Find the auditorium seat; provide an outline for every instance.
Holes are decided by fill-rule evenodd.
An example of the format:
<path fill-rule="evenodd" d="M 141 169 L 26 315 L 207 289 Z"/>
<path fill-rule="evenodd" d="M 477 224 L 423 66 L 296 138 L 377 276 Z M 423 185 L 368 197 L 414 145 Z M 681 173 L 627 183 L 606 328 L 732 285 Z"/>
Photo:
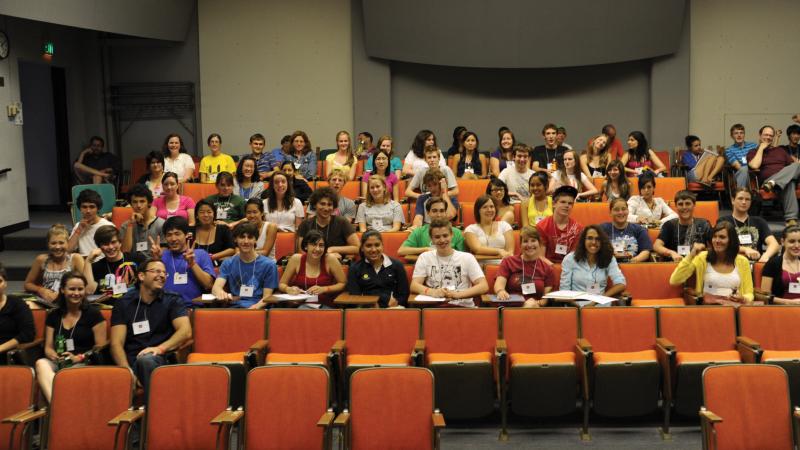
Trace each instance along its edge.
<path fill-rule="evenodd" d="M 279 232 L 276 234 L 275 249 L 275 260 L 281 265 L 285 264 L 291 255 L 295 253 L 296 237 L 296 233 L 292 232 Z M 287 260 L 283 259 L 287 257 Z"/>
<path fill-rule="evenodd" d="M 719 218 L 719 203 L 715 201 L 699 201 L 695 203 L 694 216 L 708 220 L 712 227 L 716 224 Z M 675 208 L 672 204 L 671 206 L 675 211 Z"/>
<path fill-rule="evenodd" d="M 190 197 L 196 203 L 209 196 L 218 193 L 215 184 L 211 183 L 184 183 L 182 186 L 182 195 Z"/>
<path fill-rule="evenodd" d="M 592 202 L 588 203 L 575 203 L 571 212 L 570 217 L 584 227 L 594 224 L 600 224 L 611 220 L 609 207 L 607 202 Z"/>
<path fill-rule="evenodd" d="M 457 179 L 457 181 L 459 192 L 457 198 L 460 203 L 464 202 L 473 203 L 481 196 L 486 194 L 486 190 L 489 180 L 487 179 L 470 180 L 462 179 Z"/>
<path fill-rule="evenodd" d="M 667 282 L 677 266 L 675 262 L 665 262 L 663 263 L 623 263 L 619 266 L 626 280 L 626 288 L 625 292 L 630 299 L 630 306 L 681 306 L 685 305 L 682 286 L 672 286 Z"/>
<path fill-rule="evenodd" d="M 113 206 L 111 220 L 116 227 L 120 230 L 122 224 L 129 220 L 133 213 L 132 209 L 129 207 L 123 207 Z"/>
<path fill-rule="evenodd" d="M 268 340 L 266 364 L 311 364 L 324 366 L 331 369 L 339 356 L 341 352 L 342 310 L 301 310 L 274 308 L 269 311 L 268 332 Z"/>
<path fill-rule="evenodd" d="M 0 418 L 2 422 L 0 426 L 0 445 L 5 446 L 12 442 L 11 449 L 22 449 L 24 443 L 29 441 L 32 428 L 28 421 L 21 422 L 20 419 L 34 413 L 37 400 L 37 385 L 34 376 L 34 371 L 31 367 L 17 366 L 0 366 Z M 17 419 L 16 422 L 9 421 L 12 417 Z"/>

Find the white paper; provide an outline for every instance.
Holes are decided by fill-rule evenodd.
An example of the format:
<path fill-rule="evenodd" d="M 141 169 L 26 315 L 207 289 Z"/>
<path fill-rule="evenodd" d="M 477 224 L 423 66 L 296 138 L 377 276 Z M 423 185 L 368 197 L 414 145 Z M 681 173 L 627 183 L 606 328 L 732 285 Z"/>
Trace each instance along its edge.
<path fill-rule="evenodd" d="M 585 293 L 580 291 L 562 290 L 555 291 L 544 295 L 543 298 L 566 299 L 576 299 Z"/>
<path fill-rule="evenodd" d="M 477 307 L 474 302 L 471 298 L 466 298 L 468 299 L 454 299 L 449 301 L 448 304 L 449 304 L 462 307 L 473 308 L 477 308 Z"/>
<path fill-rule="evenodd" d="M 211 294 L 202 294 L 201 296 L 201 300 L 204 301 L 215 301 L 216 299 L 215 295 Z"/>
<path fill-rule="evenodd" d="M 588 300 L 600 304 L 610 304 L 618 300 L 616 298 L 595 294 L 588 294 L 588 293 L 581 296 L 580 298 L 584 300 Z"/>
<path fill-rule="evenodd" d="M 306 294 L 274 294 L 273 297 L 280 300 L 287 301 L 305 300 L 313 296 Z"/>
<path fill-rule="evenodd" d="M 520 302 L 524 301 L 524 299 L 522 295 L 515 294 L 511 294 L 507 300 L 501 300 L 495 295 L 490 295 L 489 298 L 490 298 L 492 302 L 500 302 L 498 303 L 507 302 Z"/>
<path fill-rule="evenodd" d="M 444 302 L 446 298 L 440 298 L 428 296 L 426 295 L 421 294 L 416 296 L 414 301 L 421 302 Z"/>

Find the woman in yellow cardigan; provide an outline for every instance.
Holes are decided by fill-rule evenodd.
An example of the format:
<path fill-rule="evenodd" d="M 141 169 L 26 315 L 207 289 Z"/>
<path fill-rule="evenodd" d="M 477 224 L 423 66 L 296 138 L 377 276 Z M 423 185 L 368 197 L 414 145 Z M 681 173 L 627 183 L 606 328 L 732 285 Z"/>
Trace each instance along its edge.
<path fill-rule="evenodd" d="M 752 279 L 748 259 L 742 255 L 738 255 L 739 247 L 738 237 L 732 225 L 728 222 L 719 222 L 713 229 L 710 249 L 706 251 L 703 244 L 695 244 L 689 254 L 682 259 L 670 277 L 670 285 L 681 285 L 694 274 L 696 281 L 696 292 L 703 295 L 703 304 L 737 305 L 752 303 L 754 296 Z"/>

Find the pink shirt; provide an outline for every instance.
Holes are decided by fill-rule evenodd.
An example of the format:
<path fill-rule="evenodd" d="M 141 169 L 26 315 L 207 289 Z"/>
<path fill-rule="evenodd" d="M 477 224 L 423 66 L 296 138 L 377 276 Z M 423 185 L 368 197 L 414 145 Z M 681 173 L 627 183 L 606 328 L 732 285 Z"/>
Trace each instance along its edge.
<path fill-rule="evenodd" d="M 179 204 L 177 210 L 173 211 L 168 211 L 166 205 L 166 199 L 164 195 L 153 200 L 152 206 L 156 208 L 156 216 L 166 220 L 169 217 L 177 216 L 185 218 L 188 220 L 188 209 L 195 209 L 195 203 L 191 197 L 179 195 Z"/>
<path fill-rule="evenodd" d="M 393 187 L 398 181 L 395 173 L 391 172 L 388 177 L 385 178 L 386 181 L 387 191 L 391 197 L 393 191 Z M 367 183 L 372 172 L 366 171 L 362 176 L 362 182 Z"/>

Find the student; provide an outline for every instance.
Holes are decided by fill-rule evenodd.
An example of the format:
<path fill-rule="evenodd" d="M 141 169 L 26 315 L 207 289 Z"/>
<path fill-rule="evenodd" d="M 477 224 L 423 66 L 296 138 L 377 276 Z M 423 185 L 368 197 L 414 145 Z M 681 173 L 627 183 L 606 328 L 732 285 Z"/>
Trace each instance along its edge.
<path fill-rule="evenodd" d="M 429 231 L 430 226 L 428 222 L 416 228 L 414 228 L 398 250 L 398 255 L 404 256 L 408 260 L 413 260 L 418 255 L 430 250 L 431 246 Z M 448 202 L 440 197 L 433 197 L 425 205 L 427 214 L 431 222 L 438 219 L 450 220 L 447 213 Z M 458 228 L 453 227 L 450 242 L 454 249 L 464 251 L 465 247 L 463 235 Z"/>
<path fill-rule="evenodd" d="M 451 145 L 446 154 L 448 158 L 458 155 L 463 149 L 463 138 L 466 132 L 468 131 L 466 127 L 462 126 L 456 126 L 453 131 L 452 135 L 453 139 L 452 145 Z"/>
<path fill-rule="evenodd" d="M 639 177 L 638 183 L 640 194 L 632 196 L 627 200 L 629 211 L 629 221 L 635 223 L 657 227 L 670 220 L 678 217 L 676 213 L 672 210 L 662 198 L 653 196 L 655 189 L 656 182 L 654 174 L 648 172 Z"/>
<path fill-rule="evenodd" d="M 571 150 L 574 148 L 570 145 L 565 143 L 567 136 L 567 130 L 562 126 L 557 127 L 556 141 L 556 145 L 565 147 L 567 149 Z"/>
<path fill-rule="evenodd" d="M 337 152 L 330 154 L 326 157 L 326 177 L 330 179 L 331 171 L 335 169 L 341 170 L 345 176 L 346 181 L 350 181 L 355 178 L 356 166 L 356 159 L 351 144 L 350 134 L 346 131 L 339 131 L 336 135 Z"/>
<path fill-rule="evenodd" d="M 622 293 L 626 286 L 626 281 L 613 254 L 613 249 L 607 235 L 595 224 L 587 226 L 581 233 L 576 248 L 563 259 L 559 289 L 577 291 L 613 297 Z M 610 278 L 611 284 L 607 283 Z"/>
<path fill-rule="evenodd" d="M 536 226 L 539 222 L 553 214 L 553 200 L 547 193 L 547 187 L 549 184 L 549 173 L 545 171 L 543 172 L 536 172 L 529 178 L 529 186 L 530 198 L 526 201 L 521 203 L 522 226 Z"/>
<path fill-rule="evenodd" d="M 413 176 L 422 171 L 426 171 L 429 167 L 424 154 L 425 148 L 430 147 L 438 148 L 436 142 L 436 138 L 432 131 L 428 130 L 421 130 L 416 136 L 411 146 L 411 151 L 408 152 L 405 158 L 402 171 L 402 176 Z M 440 151 L 439 165 L 440 170 L 447 166 L 444 156 Z"/>
<path fill-rule="evenodd" d="M 578 192 L 578 196 L 575 200 L 590 199 L 595 195 L 599 193 L 590 178 L 585 176 L 579 169 L 577 165 L 577 155 L 574 150 L 568 149 L 563 152 L 561 157 L 556 164 L 557 169 L 552 174 L 548 191 L 552 192 L 559 187 L 564 185 L 568 185 L 576 188 Z"/>
<path fill-rule="evenodd" d="M 427 204 L 434 198 L 441 198 L 446 204 L 446 219 L 451 220 L 457 216 L 459 205 L 458 201 L 455 196 L 451 197 L 448 192 L 445 176 L 439 169 L 432 169 L 427 172 L 423 178 L 423 185 L 427 187 L 427 192 L 418 197 L 416 201 L 415 208 L 414 217 L 412 221 L 412 229 L 421 227 L 424 223 L 430 223 L 431 219 L 427 212 L 428 211 Z"/>
<path fill-rule="evenodd" d="M 548 300 L 541 297 L 553 290 L 556 281 L 551 266 L 540 259 L 541 247 L 541 238 L 535 227 L 527 226 L 520 231 L 521 247 L 521 254 L 508 256 L 501 261 L 495 281 L 494 290 L 499 300 L 508 300 L 511 294 L 523 295 L 525 299 L 524 307 L 530 307 L 547 306 Z"/>
<path fill-rule="evenodd" d="M 333 210 L 333 215 L 343 217 L 352 222 L 355 218 L 357 210 L 354 200 L 343 196 L 341 192 L 345 185 L 346 181 L 346 175 L 339 169 L 334 169 L 329 176 L 329 186 L 338 197 L 338 206 Z M 312 217 L 317 213 L 309 196 L 308 218 Z"/>
<path fill-rule="evenodd" d="M 140 177 L 136 182 L 138 184 L 142 184 L 151 191 L 152 195 L 150 196 L 156 198 L 161 196 L 163 191 L 162 181 L 165 171 L 164 157 L 162 153 L 154 151 L 151 151 L 146 157 L 146 164 L 148 168 L 148 172 Z"/>
<path fill-rule="evenodd" d="M 290 182 L 293 178 L 283 172 L 275 172 L 272 177 L 271 181 L 264 192 L 263 206 L 265 213 L 265 220 L 272 223 L 276 224 L 280 231 L 294 232 L 305 217 L 302 201 L 295 197 L 292 183 Z M 287 163 L 287 168 L 292 164 Z"/>
<path fill-rule="evenodd" d="M 263 201 L 259 199 L 254 198 L 247 201 L 245 207 L 245 220 L 256 226 L 256 228 L 259 232 L 256 244 L 256 251 L 261 254 L 269 258 L 275 259 L 275 244 L 278 228 L 276 224 L 264 220 L 264 208 Z"/>
<path fill-rule="evenodd" d="M 216 210 L 213 205 L 205 200 L 202 200 L 197 203 L 195 211 L 195 219 L 196 225 L 192 231 L 196 244 L 196 248 L 201 249 L 207 252 L 217 267 L 221 262 L 235 253 L 235 246 L 231 232 L 227 224 L 221 223 L 217 223 L 216 216 Z"/>
<path fill-rule="evenodd" d="M 441 152 L 437 147 L 426 147 L 424 152 L 426 161 L 428 165 L 426 169 L 417 172 L 409 183 L 405 192 L 406 196 L 415 200 L 425 193 L 424 176 L 429 170 L 438 168 L 445 176 L 447 184 L 447 194 L 452 197 L 457 197 L 459 192 L 457 181 L 452 171 L 449 167 L 439 167 Z M 421 193 L 416 192 L 419 190 Z"/>
<path fill-rule="evenodd" d="M 697 182 L 707 187 L 711 187 L 713 182 L 724 166 L 725 161 L 724 157 L 710 150 L 704 150 L 700 138 L 694 135 L 690 135 L 685 138 L 687 150 L 683 153 L 682 162 L 687 170 L 686 177 L 688 182 Z"/>
<path fill-rule="evenodd" d="M 232 174 L 227 172 L 221 172 L 216 178 L 215 184 L 217 189 L 217 194 L 210 195 L 203 200 L 212 205 L 216 212 L 216 220 L 221 223 L 229 224 L 233 224 L 233 226 L 244 218 L 244 206 L 245 200 L 241 197 L 233 193 L 234 180 Z"/>
<path fill-rule="evenodd" d="M 652 248 L 652 244 L 646 229 L 638 224 L 628 222 L 628 206 L 626 201 L 621 198 L 617 198 L 609 202 L 609 205 L 612 221 L 601 224 L 600 228 L 610 239 L 615 259 L 620 262 L 628 262 L 633 263 L 649 261 Z"/>
<path fill-rule="evenodd" d="M 339 258 L 328 252 L 329 248 L 322 232 L 315 230 L 311 230 L 301 244 L 302 253 L 297 253 L 291 256 L 281 277 L 279 288 L 282 292 L 295 295 L 304 293 L 317 297 L 306 301 L 306 305 L 319 305 L 324 308 L 333 308 L 336 295 L 344 289 L 346 280 Z M 311 308 L 316 306 L 305 306 Z"/>
<path fill-rule="evenodd" d="M 358 238 L 349 220 L 343 217 L 333 215 L 333 211 L 337 206 L 339 199 L 338 195 L 329 186 L 315 190 L 308 202 L 315 207 L 316 215 L 305 220 L 299 225 L 297 233 L 297 248 L 302 248 L 302 241 L 310 231 L 317 230 L 325 236 L 325 241 L 328 253 L 339 259 L 355 256 L 358 252 Z"/>
<path fill-rule="evenodd" d="M 530 153 L 533 164 L 531 168 L 536 172 L 546 171 L 551 173 L 556 170 L 556 164 L 561 158 L 564 152 L 567 148 L 557 144 L 557 126 L 551 123 L 547 123 L 542 130 L 542 134 L 544 141 L 544 145 L 536 146 Z"/>
<path fill-rule="evenodd" d="M 87 189 L 80 192 L 76 200 L 80 210 L 81 219 L 73 228 L 68 241 L 68 251 L 72 252 L 76 251 L 83 256 L 87 256 L 91 251 L 97 248 L 94 242 L 94 234 L 100 227 L 113 224 L 107 220 L 98 216 L 98 211 L 103 207 L 103 200 L 95 190 Z"/>
<path fill-rule="evenodd" d="M 755 150 L 751 150 L 747 156 L 750 168 L 760 170 L 759 178 L 764 181 L 762 187 L 768 192 L 775 192 L 782 200 L 784 216 L 787 226 L 797 224 L 798 212 L 798 204 L 795 192 L 798 180 L 800 180 L 800 164 L 794 163 L 793 159 L 782 146 L 773 146 L 775 131 L 771 126 L 764 126 L 759 130 L 760 140 L 759 145 Z M 780 137 L 780 131 L 776 136 Z"/>
<path fill-rule="evenodd" d="M 606 178 L 603 183 L 601 191 L 602 189 L 603 198 L 607 201 L 613 200 L 615 198 L 622 198 L 626 200 L 630 199 L 631 191 L 630 184 L 627 177 L 625 175 L 624 166 L 620 160 L 614 160 L 608 163 L 606 170 Z"/>
<path fill-rule="evenodd" d="M 800 161 L 800 125 L 792 124 L 786 130 L 788 141 L 787 145 L 782 146 L 787 153 L 792 157 L 793 161 L 797 162 Z"/>
<path fill-rule="evenodd" d="M 497 220 L 497 212 L 494 202 L 491 197 L 484 195 L 476 200 L 474 208 L 475 223 L 468 226 L 464 231 L 467 247 L 472 254 L 486 258 L 495 257 L 484 261 L 485 264 L 499 264 L 501 259 L 513 255 L 515 244 L 513 230 L 510 224 L 501 220 Z"/>
<path fill-rule="evenodd" d="M 232 157 L 228 154 L 222 153 L 221 148 L 222 140 L 220 134 L 213 133 L 208 136 L 207 143 L 211 154 L 203 157 L 200 163 L 199 171 L 201 183 L 216 183 L 218 175 L 225 172 L 232 174 L 236 172 L 236 165 Z"/>
<path fill-rule="evenodd" d="M 153 198 L 151 191 L 141 184 L 135 184 L 129 192 L 129 199 L 132 212 L 130 219 L 122 224 L 120 228 L 120 234 L 122 238 L 122 251 L 128 253 L 136 252 L 141 260 L 149 257 L 152 244 L 157 238 L 163 240 L 163 230 L 164 220 L 154 214 L 156 208 L 152 208 Z"/>
<path fill-rule="evenodd" d="M 387 190 L 385 178 L 381 175 L 371 175 L 368 184 L 368 190 L 365 202 L 359 205 L 356 216 L 356 222 L 361 232 L 369 230 L 374 230 L 380 232 L 393 232 L 400 231 L 401 226 L 405 223 L 402 207 L 396 201 L 392 200 Z"/>
<path fill-rule="evenodd" d="M 664 176 L 667 168 L 653 150 L 649 148 L 648 142 L 642 132 L 638 131 L 634 131 L 629 134 L 627 142 L 629 149 L 620 159 L 625 167 L 626 176 L 639 176 L 647 171 L 652 172 L 655 177 Z"/>
<path fill-rule="evenodd" d="M 678 217 L 662 224 L 658 237 L 653 245 L 654 252 L 663 258 L 678 262 L 689 253 L 693 245 L 697 243 L 705 245 L 711 237 L 712 226 L 706 219 L 693 217 L 696 204 L 696 196 L 692 192 L 684 190 L 677 192 L 674 199 Z"/>
<path fill-rule="evenodd" d="M 526 202 L 530 196 L 529 185 L 529 181 L 535 170 L 528 168 L 528 163 L 531 151 L 529 147 L 524 144 L 516 144 L 514 147 L 514 162 L 513 166 L 509 166 L 500 173 L 499 177 L 507 186 L 513 203 Z"/>
<path fill-rule="evenodd" d="M 118 297 L 124 294 L 134 287 L 136 280 L 135 274 L 138 262 L 142 261 L 141 253 L 123 253 L 118 230 L 112 224 L 99 228 L 94 237 L 97 247 L 86 258 L 83 274 L 87 280 L 86 290 L 88 295 L 97 292 L 111 294 Z"/>
<path fill-rule="evenodd" d="M 479 141 L 476 133 L 469 131 L 465 131 L 462 136 L 460 152 L 454 156 L 457 169 L 456 174 L 457 178 L 470 179 L 485 178 L 487 175 L 487 170 L 486 163 L 483 156 L 479 151 Z"/>
<path fill-rule="evenodd" d="M 271 296 L 273 292 L 278 286 L 278 278 L 277 267 L 273 259 L 268 258 L 258 253 L 256 247 L 259 231 L 253 223 L 245 222 L 237 225 L 234 229 L 233 233 L 238 253 L 222 263 L 219 274 L 212 287 L 212 293 L 218 300 L 222 301 L 235 308 L 262 309 L 266 307 L 265 300 Z M 228 290 L 223 289 L 227 286 Z"/>
<path fill-rule="evenodd" d="M 253 198 L 259 198 L 264 190 L 264 183 L 260 180 L 260 176 L 256 171 L 256 160 L 251 156 L 248 155 L 241 158 L 238 164 L 234 180 L 234 194 L 239 196 L 246 200 Z"/>
<path fill-rule="evenodd" d="M 196 248 L 196 241 L 188 242 L 189 228 L 188 222 L 183 217 L 172 217 L 165 222 L 164 229 L 167 252 L 157 245 L 152 248 L 152 258 L 161 260 L 166 268 L 167 272 L 164 288 L 168 290 L 179 294 L 187 308 L 193 307 L 193 299 L 200 297 L 202 293 L 210 291 L 216 276 L 211 258 L 205 250 Z"/>
<path fill-rule="evenodd" d="M 374 153 L 377 150 L 373 143 L 373 138 L 372 134 L 366 131 L 362 131 L 357 134 L 358 147 L 355 150 L 355 155 L 357 160 L 368 160 Z"/>
<path fill-rule="evenodd" d="M 393 138 L 387 134 L 379 138 L 377 142 L 377 150 L 385 152 L 390 156 L 390 169 L 395 175 L 398 180 L 401 178 L 402 174 L 403 163 L 401 159 L 394 155 Z M 372 157 L 366 160 L 364 170 L 368 172 L 374 171 L 374 165 L 373 161 L 376 153 L 373 153 Z"/>
<path fill-rule="evenodd" d="M 280 146 L 273 149 L 271 151 L 274 161 L 282 166 L 284 162 L 287 162 L 285 158 L 292 150 L 292 139 L 291 135 L 284 135 L 281 139 Z"/>
<path fill-rule="evenodd" d="M 752 194 L 749 188 L 736 188 L 731 202 L 733 207 L 732 215 L 720 217 L 719 222 L 726 221 L 734 225 L 740 245 L 739 251 L 751 261 L 766 262 L 780 250 L 780 245 L 772 234 L 766 221 L 761 216 L 750 216 L 749 212 L 752 202 Z"/>
<path fill-rule="evenodd" d="M 509 130 L 503 130 L 500 134 L 498 147 L 490 156 L 490 172 L 493 177 L 499 177 L 500 173 L 506 168 L 514 165 L 514 157 L 513 148 L 516 144 L 514 134 Z"/>
<path fill-rule="evenodd" d="M 621 158 L 625 152 L 622 143 L 617 137 L 617 132 L 615 126 L 612 124 L 605 124 L 601 130 L 601 134 L 608 137 L 608 141 L 607 146 L 609 154 L 611 160 L 616 160 Z M 586 144 L 591 147 L 593 143 L 593 139 Z"/>
<path fill-rule="evenodd" d="M 783 230 L 782 240 L 783 250 L 782 254 L 775 254 L 765 265 L 762 272 L 760 285 L 762 290 L 771 293 L 774 297 L 774 304 L 793 305 L 800 305 L 800 283 L 798 279 L 800 275 L 800 227 L 795 225 L 787 227 Z"/>
<path fill-rule="evenodd" d="M 195 215 L 195 201 L 190 197 L 177 194 L 180 186 L 178 176 L 175 172 L 166 172 L 162 180 L 163 192 L 162 196 L 154 199 L 152 203 L 156 216 L 165 220 L 171 217 L 176 216 L 186 218 L 190 225 L 194 227 Z"/>
<path fill-rule="evenodd" d="M 194 177 L 195 164 L 191 156 L 189 156 L 180 135 L 173 133 L 166 136 L 162 149 L 162 153 L 164 158 L 164 170 L 165 174 L 171 172 L 175 174 L 177 183 L 183 183 L 191 181 Z M 162 178 L 162 185 L 164 180 Z"/>
<path fill-rule="evenodd" d="M 745 141 L 745 128 L 741 123 L 736 123 L 730 129 L 730 135 L 734 142 L 732 145 L 725 149 L 725 155 L 727 163 L 736 171 L 735 176 L 737 187 L 749 187 L 749 169 L 747 156 L 750 151 L 756 149 L 758 145 L 756 143 Z"/>
<path fill-rule="evenodd" d="M 272 152 L 265 152 L 266 142 L 264 136 L 260 133 L 254 133 L 249 139 L 250 154 L 244 155 L 239 160 L 239 167 L 246 156 L 253 159 L 255 167 L 254 172 L 257 178 L 254 182 L 267 180 L 277 168 L 281 161 L 276 160 L 276 155 Z M 253 195 L 245 198 L 251 198 L 257 195 Z"/>
<path fill-rule="evenodd" d="M 289 178 L 289 184 L 292 186 L 294 197 L 299 199 L 302 204 L 307 201 L 311 194 L 312 190 L 308 183 L 301 177 L 295 176 L 296 172 L 294 164 L 288 161 L 284 161 L 281 165 L 280 170 L 282 172 Z M 263 192 L 261 198 L 265 198 Z M 268 183 L 267 188 L 270 187 Z"/>
<path fill-rule="evenodd" d="M 588 178 L 601 178 L 606 176 L 606 169 L 611 158 L 609 150 L 609 140 L 608 136 L 601 134 L 590 141 L 590 143 L 585 152 L 581 154 L 579 160 L 582 173 Z"/>
<path fill-rule="evenodd" d="M 540 221 L 535 225 L 540 235 L 545 252 L 543 260 L 549 264 L 560 263 L 568 253 L 574 250 L 583 227 L 570 216 L 577 194 L 577 190 L 570 186 L 562 186 L 555 190 L 552 198 L 553 206 L 553 214 Z"/>
<path fill-rule="evenodd" d="M 69 234 L 66 228 L 60 224 L 52 225 L 47 234 L 48 253 L 37 255 L 26 277 L 24 285 L 25 291 L 30 292 L 50 302 L 54 302 L 59 297 L 61 279 L 64 274 L 73 271 L 83 273 L 84 260 L 78 253 L 68 253 L 67 248 L 67 242 Z"/>
<path fill-rule="evenodd" d="M 73 165 L 74 173 L 79 184 L 90 184 L 113 183 L 119 176 L 122 172 L 122 165 L 120 160 L 114 155 L 105 150 L 105 140 L 97 135 L 90 138 L 90 146 L 81 151 L 78 158 Z"/>
<path fill-rule="evenodd" d="M 451 300 L 460 299 L 472 299 L 487 292 L 488 286 L 485 276 L 473 254 L 455 250 L 450 246 L 453 235 L 451 223 L 444 219 L 437 219 L 430 224 L 429 233 L 434 249 L 421 254 L 414 266 L 412 281 L 410 287 L 412 293 Z"/>
<path fill-rule="evenodd" d="M 291 146 L 288 153 L 284 153 L 284 161 L 288 161 L 293 163 L 295 170 L 295 177 L 306 180 L 314 180 L 317 175 L 317 161 L 316 154 L 313 150 L 309 138 L 305 132 L 298 130 L 291 135 Z"/>
<path fill-rule="evenodd" d="M 500 219 L 510 224 L 516 224 L 515 209 L 510 200 L 510 196 L 506 184 L 501 180 L 497 178 L 491 178 L 487 186 L 485 194 L 493 198 L 497 211 L 497 215 Z"/>
<path fill-rule="evenodd" d="M 360 260 L 351 265 L 348 271 L 346 290 L 352 295 L 379 295 L 378 305 L 384 308 L 389 307 L 406 306 L 409 293 L 409 285 L 403 263 L 386 255 L 385 256 L 381 234 L 376 231 L 366 231 L 361 238 Z"/>
<path fill-rule="evenodd" d="M 83 275 L 77 272 L 66 272 L 61 279 L 58 297 L 56 301 L 57 308 L 49 312 L 45 320 L 44 358 L 38 359 L 35 364 L 38 384 L 47 402 L 51 402 L 53 382 L 56 373 L 63 364 L 74 367 L 84 365 L 85 353 L 97 346 L 106 345 L 107 333 L 105 320 L 96 306 L 88 302 L 85 288 L 87 283 Z"/>
<path fill-rule="evenodd" d="M 372 175 L 379 175 L 384 177 L 386 189 L 393 200 L 398 202 L 400 201 L 399 184 L 399 180 L 394 172 L 390 168 L 390 153 L 385 150 L 379 150 L 372 155 L 369 161 L 372 163 L 373 168 L 364 172 L 361 181 L 361 195 L 366 198 L 368 191 L 367 183 Z"/>
<path fill-rule="evenodd" d="M 35 338 L 36 332 L 32 313 L 25 301 L 17 297 L 10 297 L 6 294 L 8 285 L 7 282 L 7 273 L 1 262 L 0 264 L 0 365 L 5 365 L 8 363 L 7 358 L 7 352 L 15 349 L 21 344 L 32 342 Z"/>
<path fill-rule="evenodd" d="M 120 367 L 132 368 L 138 384 L 144 388 L 146 402 L 151 373 L 158 367 L 167 364 L 166 353 L 178 348 L 191 338 L 192 333 L 191 326 L 184 303 L 178 294 L 164 290 L 167 272 L 164 263 L 159 260 L 150 259 L 141 264 L 137 273 L 138 289 L 133 289 L 114 303 L 111 319 L 110 350 L 115 363 Z"/>
<path fill-rule="evenodd" d="M 674 286 L 682 285 L 694 274 L 696 294 L 703 296 L 703 304 L 717 304 L 735 306 L 752 302 L 754 297 L 752 276 L 748 259 L 739 253 L 739 243 L 736 231 L 731 223 L 726 221 L 721 221 L 712 229 L 712 236 L 708 250 L 701 244 L 695 244 L 688 255 L 682 259 L 670 277 L 669 283 Z"/>

